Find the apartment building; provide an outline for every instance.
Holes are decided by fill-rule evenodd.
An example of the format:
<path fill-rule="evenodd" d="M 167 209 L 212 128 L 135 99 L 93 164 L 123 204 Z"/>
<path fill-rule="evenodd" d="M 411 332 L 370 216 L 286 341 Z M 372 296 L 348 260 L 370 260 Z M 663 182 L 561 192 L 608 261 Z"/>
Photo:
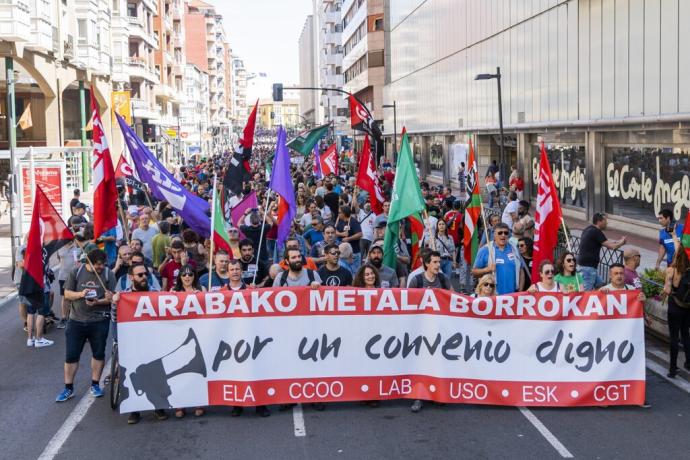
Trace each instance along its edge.
<path fill-rule="evenodd" d="M 233 112 L 232 116 L 234 121 L 234 125 L 238 130 L 242 130 L 248 116 L 247 109 L 247 73 L 244 65 L 244 61 L 239 57 L 233 55 L 232 63 L 233 83 L 231 91 L 232 91 L 232 104 Z"/>
<path fill-rule="evenodd" d="M 314 70 L 316 66 L 313 43 L 315 38 L 314 33 L 314 15 L 308 15 L 298 41 L 299 63 L 299 83 L 301 87 L 317 87 Z M 302 91 L 300 94 L 300 114 L 308 122 L 315 126 L 317 118 L 317 100 L 320 100 L 320 91 L 317 90 L 313 91 Z"/>
<path fill-rule="evenodd" d="M 208 130 L 210 123 L 210 113 L 208 104 L 209 96 L 209 75 L 194 64 L 189 63 L 185 66 L 184 85 L 185 102 L 180 106 L 180 138 L 183 148 L 183 154 L 188 156 L 196 153 L 209 154 L 211 137 Z"/>
<path fill-rule="evenodd" d="M 385 80 L 384 38 L 384 0 L 344 0 L 342 7 L 342 19 L 343 30 L 342 35 L 343 57 L 342 64 L 344 79 L 344 88 L 368 106 L 375 120 L 380 122 L 383 118 L 383 91 Z"/>
<path fill-rule="evenodd" d="M 17 146 L 45 146 L 80 145 L 82 140 L 82 128 L 88 121 L 82 115 L 80 101 L 87 105 L 89 100 L 88 91 L 93 90 L 102 108 L 104 123 L 110 124 L 110 113 L 105 109 L 109 106 L 111 90 L 109 82 L 111 50 L 111 33 L 109 13 L 110 2 L 106 0 L 39 0 L 28 2 L 17 0 L 8 0 L 0 3 L 0 58 L 0 72 L 0 109 L 3 115 L 7 114 L 7 66 L 12 65 L 15 85 L 15 114 L 18 119 L 29 105 L 34 126 L 25 130 L 17 129 Z M 7 122 L 0 123 L 0 149 L 8 149 L 8 141 Z"/>
<path fill-rule="evenodd" d="M 317 35 L 318 49 L 319 87 L 343 89 L 344 85 L 344 73 L 343 20 L 344 2 L 340 0 L 322 0 L 316 3 L 315 19 L 318 18 L 318 22 L 314 26 Z M 344 135 L 350 133 L 348 118 L 348 101 L 341 93 L 326 91 L 321 91 L 319 104 L 323 109 L 323 118 L 320 123 L 334 122 L 335 134 Z"/>

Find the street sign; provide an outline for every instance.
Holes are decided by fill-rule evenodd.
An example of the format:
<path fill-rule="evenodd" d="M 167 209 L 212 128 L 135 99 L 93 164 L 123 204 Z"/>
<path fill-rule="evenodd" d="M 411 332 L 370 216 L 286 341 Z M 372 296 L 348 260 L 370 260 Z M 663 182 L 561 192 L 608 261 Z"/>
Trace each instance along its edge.
<path fill-rule="evenodd" d="M 177 130 L 173 129 L 167 129 L 165 132 L 167 133 L 165 134 L 171 138 L 176 138 L 177 136 Z"/>
<path fill-rule="evenodd" d="M 36 186 L 40 186 L 59 214 L 65 219 L 71 215 L 68 205 L 66 178 L 66 162 L 63 160 L 38 160 L 34 160 L 33 171 L 29 160 L 22 160 L 20 163 L 21 174 L 19 176 L 20 184 L 20 201 L 22 234 L 28 230 L 31 221 L 33 210 L 33 204 L 32 181 Z"/>

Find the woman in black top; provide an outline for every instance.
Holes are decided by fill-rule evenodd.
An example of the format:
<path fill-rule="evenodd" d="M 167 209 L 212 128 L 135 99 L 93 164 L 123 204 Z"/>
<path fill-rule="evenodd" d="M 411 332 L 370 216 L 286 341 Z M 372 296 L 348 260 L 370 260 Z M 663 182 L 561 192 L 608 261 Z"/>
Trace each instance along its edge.
<path fill-rule="evenodd" d="M 678 373 L 677 361 L 679 348 L 678 341 L 678 335 L 680 334 L 685 353 L 685 359 L 684 368 L 690 371 L 690 305 L 687 301 L 686 294 L 690 288 L 688 274 L 690 270 L 690 261 L 685 251 L 677 244 L 677 249 L 671 266 L 667 268 L 663 294 L 668 297 L 668 317 L 670 352 L 670 360 L 668 377 L 674 378 Z"/>

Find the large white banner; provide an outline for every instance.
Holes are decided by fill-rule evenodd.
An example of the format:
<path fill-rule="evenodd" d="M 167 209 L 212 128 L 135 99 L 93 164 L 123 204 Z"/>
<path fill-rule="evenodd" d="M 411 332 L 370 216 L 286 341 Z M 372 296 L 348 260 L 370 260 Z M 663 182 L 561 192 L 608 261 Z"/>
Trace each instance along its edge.
<path fill-rule="evenodd" d="M 171 293 L 123 293 L 118 306 L 118 333 L 125 388 L 121 412 L 162 408 L 216 405 L 248 405 L 410 398 L 452 403 L 559 406 L 642 404 L 645 390 L 644 329 L 638 291 L 568 295 L 539 293 L 480 298 L 473 298 L 443 290 L 328 288 L 289 288 L 191 294 Z"/>

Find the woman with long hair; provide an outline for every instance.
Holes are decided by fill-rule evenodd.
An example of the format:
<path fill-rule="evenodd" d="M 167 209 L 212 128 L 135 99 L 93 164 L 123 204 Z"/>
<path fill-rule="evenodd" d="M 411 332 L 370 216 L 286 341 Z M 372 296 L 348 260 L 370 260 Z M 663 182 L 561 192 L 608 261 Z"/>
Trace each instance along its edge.
<path fill-rule="evenodd" d="M 529 287 L 528 292 L 561 292 L 561 287 L 559 283 L 554 280 L 554 278 L 556 271 L 553 263 L 549 260 L 545 260 L 540 263 L 539 268 L 540 281 L 536 282 Z"/>
<path fill-rule="evenodd" d="M 584 291 L 584 282 L 581 274 L 576 272 L 576 260 L 575 256 L 572 252 L 566 251 L 559 256 L 556 262 L 556 270 L 557 274 L 553 279 L 560 284 L 564 293 Z"/>
<path fill-rule="evenodd" d="M 187 264 L 180 268 L 178 276 L 175 285 L 170 291 L 176 292 L 197 293 L 203 291 L 199 283 L 199 278 L 197 272 L 191 265 Z M 177 408 L 175 411 L 175 418 L 183 418 L 186 414 L 184 408 Z M 197 417 L 203 416 L 205 412 L 204 408 L 198 407 L 194 409 L 194 415 Z"/>
<path fill-rule="evenodd" d="M 680 333 L 685 355 L 684 368 L 690 372 L 690 261 L 685 251 L 680 245 L 674 232 L 674 242 L 676 242 L 676 251 L 671 266 L 666 269 L 666 276 L 663 293 L 668 299 L 668 321 L 670 340 L 670 360 L 668 377 L 675 378 L 678 372 L 677 362 L 679 347 L 677 338 Z"/>
<path fill-rule="evenodd" d="M 436 223 L 435 236 L 435 248 L 441 255 L 441 270 L 447 279 L 451 279 L 454 262 L 456 258 L 456 249 L 453 238 L 448 233 L 448 226 L 444 219 L 438 219 Z M 431 241 L 427 241 L 427 246 L 430 246 Z"/>
<path fill-rule="evenodd" d="M 354 276 L 353 285 L 355 287 L 372 288 L 381 288 L 381 282 L 380 275 L 378 269 L 371 264 L 367 263 L 360 267 L 360 268 Z"/>
<path fill-rule="evenodd" d="M 528 237 L 523 237 L 518 240 L 518 250 L 520 255 L 524 262 L 521 269 L 524 275 L 524 282 L 522 287 L 521 285 L 521 290 L 526 290 L 532 283 L 531 276 L 532 272 L 533 250 L 533 240 Z"/>
<path fill-rule="evenodd" d="M 475 293 L 471 295 L 474 297 L 488 297 L 496 295 L 496 281 L 493 274 L 484 274 L 479 280 L 475 289 Z"/>

